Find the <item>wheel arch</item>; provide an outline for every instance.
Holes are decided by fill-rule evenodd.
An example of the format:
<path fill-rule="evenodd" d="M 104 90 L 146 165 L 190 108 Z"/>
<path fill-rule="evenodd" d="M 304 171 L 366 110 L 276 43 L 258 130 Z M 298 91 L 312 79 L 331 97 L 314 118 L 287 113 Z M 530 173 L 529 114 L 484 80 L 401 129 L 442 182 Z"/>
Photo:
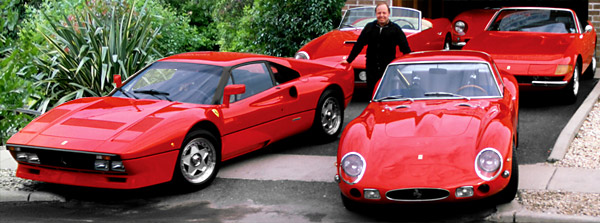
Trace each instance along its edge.
<path fill-rule="evenodd" d="M 220 132 L 218 128 L 215 124 L 210 121 L 206 120 L 202 120 L 204 121 L 201 121 L 192 126 L 188 132 L 189 133 L 190 133 L 196 130 L 205 130 L 209 132 L 214 135 L 216 140 L 219 145 L 219 149 L 221 150 L 222 145 L 221 136 Z"/>

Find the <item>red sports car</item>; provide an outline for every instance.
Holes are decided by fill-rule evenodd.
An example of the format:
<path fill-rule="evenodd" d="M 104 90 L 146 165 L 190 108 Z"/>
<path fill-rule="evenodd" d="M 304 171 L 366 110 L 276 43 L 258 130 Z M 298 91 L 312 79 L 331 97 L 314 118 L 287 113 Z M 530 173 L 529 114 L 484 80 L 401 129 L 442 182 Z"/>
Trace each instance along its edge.
<path fill-rule="evenodd" d="M 472 38 L 482 32 L 483 32 L 489 21 L 498 9 L 475 9 L 471 10 L 465 11 L 455 17 L 452 22 L 453 27 L 452 34 L 452 45 L 456 47 L 463 47 Z"/>
<path fill-rule="evenodd" d="M 369 7 L 352 8 L 346 11 L 343 17 L 338 29 L 329 32 L 313 40 L 304 46 L 296 53 L 295 58 L 300 59 L 316 59 L 340 62 L 344 57 L 348 56 L 353 46 L 365 25 L 370 22 L 376 20 L 375 10 L 375 6 Z M 449 49 L 451 43 L 450 22 L 447 18 L 431 19 L 422 18 L 421 11 L 409 8 L 399 7 L 391 7 L 389 20 L 399 25 L 407 37 L 411 51 L 418 51 Z M 355 82 L 361 86 L 366 84 L 366 61 L 365 57 L 367 46 L 352 63 L 354 70 L 355 78 Z M 396 56 L 403 55 L 397 48 Z"/>
<path fill-rule="evenodd" d="M 209 184 L 216 176 L 222 161 L 259 149 L 283 138 L 311 129 L 316 137 L 327 140 L 336 139 L 342 128 L 344 113 L 353 93 L 353 76 L 350 69 L 331 63 L 239 53 L 209 52 L 194 52 L 181 54 L 161 59 L 131 77 L 123 85 L 115 78 L 117 87 L 109 96 L 77 99 L 63 104 L 37 118 L 8 140 L 7 147 L 18 163 L 17 177 L 53 183 L 91 187 L 126 189 L 143 187 L 173 180 L 191 188 L 200 188 Z"/>
<path fill-rule="evenodd" d="M 500 9 L 494 16 L 484 32 L 470 40 L 463 49 L 484 51 L 492 55 L 497 63 L 500 70 L 513 74 L 517 79 L 521 89 L 561 89 L 566 101 L 572 103 L 576 101 L 579 90 L 579 83 L 582 72 L 587 71 L 589 76 L 593 76 L 596 66 L 595 48 L 596 44 L 596 33 L 591 24 L 580 22 L 574 11 L 570 9 L 535 7 L 511 7 Z"/>
<path fill-rule="evenodd" d="M 491 57 L 485 53 L 470 51 L 432 51 L 409 54 L 392 62 L 388 67 L 378 86 L 371 102 L 360 115 L 349 123 L 342 134 L 337 155 L 338 172 L 335 177 L 341 190 L 342 202 L 348 210 L 357 210 L 363 205 L 371 203 L 452 202 L 482 199 L 488 197 L 499 202 L 508 202 L 514 198 L 518 185 L 518 166 L 516 160 L 518 112 L 518 88 L 516 80 L 512 75 L 498 71 Z"/>

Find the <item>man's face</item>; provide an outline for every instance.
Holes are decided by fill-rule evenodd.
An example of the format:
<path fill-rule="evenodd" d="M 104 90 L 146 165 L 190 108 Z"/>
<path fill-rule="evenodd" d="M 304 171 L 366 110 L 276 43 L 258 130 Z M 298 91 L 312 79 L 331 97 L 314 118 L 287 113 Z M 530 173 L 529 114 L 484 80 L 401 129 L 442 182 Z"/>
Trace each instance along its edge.
<path fill-rule="evenodd" d="M 388 23 L 389 18 L 389 14 L 388 9 L 385 5 L 380 5 L 376 8 L 376 12 L 377 20 L 379 24 L 384 24 Z"/>

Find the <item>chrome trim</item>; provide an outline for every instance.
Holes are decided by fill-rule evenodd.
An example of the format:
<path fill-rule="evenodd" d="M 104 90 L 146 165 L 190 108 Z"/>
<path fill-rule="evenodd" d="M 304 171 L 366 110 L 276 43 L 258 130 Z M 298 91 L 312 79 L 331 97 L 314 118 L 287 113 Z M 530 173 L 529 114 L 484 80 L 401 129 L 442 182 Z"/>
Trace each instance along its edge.
<path fill-rule="evenodd" d="M 498 70 L 494 70 L 490 63 L 486 61 L 457 60 L 448 60 L 444 61 L 440 60 L 441 61 L 423 61 L 401 62 L 389 63 L 385 70 L 383 76 L 379 79 L 383 80 L 387 73 L 388 68 L 393 65 L 418 64 L 428 64 L 451 63 L 477 63 L 486 64 L 494 77 L 493 78 L 500 95 L 498 96 L 488 96 L 472 97 L 468 97 L 471 99 L 483 99 L 500 98 L 504 98 L 504 92 L 501 88 L 501 84 L 503 86 L 504 83 L 500 84 L 498 82 L 498 78 L 501 82 L 502 79 Z M 463 99 L 465 98 L 453 97 L 441 97 L 431 98 L 413 98 L 413 100 L 425 100 L 446 99 Z M 382 81 L 380 81 L 378 85 L 376 86 L 376 90 L 373 95 L 370 101 L 377 101 L 373 99 L 377 94 L 382 83 Z M 432 52 L 430 51 L 422 51 L 416 53 Z M 393 99 L 388 101 L 394 101 Z M 485 53 L 483 54 L 490 55 Z M 499 73 L 495 73 L 495 71 Z"/>
<path fill-rule="evenodd" d="M 389 200 L 395 201 L 410 202 L 421 202 L 436 201 L 445 199 L 449 197 L 450 195 L 450 191 L 445 189 L 439 188 L 406 188 L 404 189 L 400 189 L 390 190 L 385 193 L 386 198 Z M 396 199 L 394 199 L 389 197 L 388 194 L 388 193 L 396 191 L 409 190 L 418 190 L 420 189 L 431 190 L 435 190 L 446 191 L 448 194 L 448 196 L 440 198 L 434 199 L 412 200 Z"/>
<path fill-rule="evenodd" d="M 409 30 L 414 30 L 418 32 L 422 32 L 422 25 L 423 13 L 419 10 L 413 8 L 401 7 L 393 6 L 389 6 L 390 12 L 390 17 L 392 16 L 391 13 L 394 9 L 401 9 L 409 11 L 417 12 L 419 16 L 419 20 L 418 29 L 411 29 Z M 343 16 L 342 17 L 339 26 L 338 24 L 338 29 L 342 30 L 355 29 L 362 29 L 365 27 L 341 27 L 348 12 L 348 11 L 358 9 L 373 9 L 374 12 L 376 7 L 377 6 L 365 6 L 363 7 L 359 7 L 351 8 L 345 11 Z"/>
<path fill-rule="evenodd" d="M 350 153 L 346 153 L 340 160 L 339 171 L 340 177 L 343 181 L 349 185 L 353 185 L 359 182 L 362 178 L 365 172 L 367 163 L 362 155 L 356 152 L 348 152 Z M 356 155 L 360 158 L 363 163 L 363 168 L 361 172 L 356 178 L 353 182 L 349 182 L 341 175 L 343 170 L 343 162 L 346 157 L 350 155 Z"/>
<path fill-rule="evenodd" d="M 542 86 L 555 87 L 566 86 L 568 83 L 568 81 L 532 81 L 531 84 L 535 86 Z"/>
<path fill-rule="evenodd" d="M 303 58 L 299 58 L 298 55 L 302 55 L 307 58 L 306 59 L 306 60 L 310 60 L 310 57 L 308 53 L 304 51 L 300 51 L 296 53 L 294 57 L 296 59 L 305 59 Z"/>

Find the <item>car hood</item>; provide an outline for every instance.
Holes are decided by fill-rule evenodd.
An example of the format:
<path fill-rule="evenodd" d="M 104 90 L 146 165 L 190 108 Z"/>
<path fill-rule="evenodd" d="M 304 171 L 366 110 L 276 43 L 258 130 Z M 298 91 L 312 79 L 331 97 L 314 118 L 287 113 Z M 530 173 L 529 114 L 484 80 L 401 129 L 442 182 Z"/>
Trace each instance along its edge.
<path fill-rule="evenodd" d="M 470 40 L 463 49 L 483 51 L 493 56 L 496 62 L 504 60 L 549 61 L 560 59 L 564 57 L 564 54 L 577 35 L 573 34 L 534 33 L 530 32 L 515 32 L 493 31 L 485 31 Z"/>
<path fill-rule="evenodd" d="M 372 112 L 376 118 L 370 137 L 367 148 L 358 150 L 365 158 L 367 165 L 364 180 L 375 185 L 388 185 L 399 188 L 424 187 L 435 185 L 442 187 L 451 186 L 456 183 L 468 181 L 480 181 L 474 170 L 475 158 L 484 145 L 480 145 L 480 138 L 487 127 L 499 112 L 498 104 L 485 101 L 465 101 L 457 100 L 442 102 L 419 102 L 409 103 L 411 108 L 399 108 L 391 110 L 384 105 L 382 109 L 377 109 Z M 363 124 L 369 129 L 369 124 Z"/>
<path fill-rule="evenodd" d="M 191 109 L 190 105 L 177 102 L 172 102 L 160 100 L 138 100 L 114 97 L 101 97 L 99 98 L 83 98 L 60 105 L 34 120 L 9 140 L 11 143 L 42 147 L 77 150 L 93 152 L 116 152 L 116 148 L 107 148 L 105 143 L 124 144 L 134 141 L 143 135 L 160 128 L 161 123 L 168 122 L 179 114 L 181 116 L 181 111 Z M 158 136 L 157 141 L 163 139 Z M 163 132 L 163 136 L 167 134 Z"/>

